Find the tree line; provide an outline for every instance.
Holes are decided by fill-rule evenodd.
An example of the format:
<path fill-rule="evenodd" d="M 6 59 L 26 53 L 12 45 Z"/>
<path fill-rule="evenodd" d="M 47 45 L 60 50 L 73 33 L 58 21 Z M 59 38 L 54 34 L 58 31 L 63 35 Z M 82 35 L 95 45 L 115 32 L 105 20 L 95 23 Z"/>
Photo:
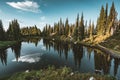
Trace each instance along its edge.
<path fill-rule="evenodd" d="M 0 41 L 11 40 L 21 40 L 22 37 L 27 36 L 40 36 L 41 32 L 41 30 L 37 28 L 36 24 L 35 26 L 27 27 L 25 27 L 20 29 L 20 26 L 17 20 L 18 19 L 15 19 L 9 23 L 9 26 L 6 32 L 3 27 L 2 20 L 0 20 Z"/>
<path fill-rule="evenodd" d="M 40 36 L 41 34 L 41 30 L 37 28 L 36 24 L 35 26 L 25 27 L 21 29 L 21 32 L 22 36 Z"/>
<path fill-rule="evenodd" d="M 106 7 L 102 6 L 100 12 L 99 16 L 97 20 L 97 24 L 95 26 L 93 21 L 92 23 L 90 19 L 89 24 L 90 25 L 87 25 L 87 21 L 84 21 L 84 17 L 82 12 L 81 16 L 80 18 L 78 13 L 76 20 L 76 22 L 74 24 L 70 25 L 68 19 L 68 17 L 65 22 L 66 23 L 62 22 L 62 21 L 61 17 L 59 21 L 57 22 L 59 23 L 54 23 L 54 26 L 46 25 L 43 29 L 43 36 L 61 36 L 63 35 L 67 37 L 71 37 L 75 40 L 79 40 L 80 41 L 86 38 L 89 38 L 95 36 L 93 35 L 102 36 L 106 35 L 110 36 L 114 34 L 119 28 L 120 24 L 119 25 L 120 21 L 118 21 L 117 16 L 117 11 L 115 9 L 114 3 L 113 1 L 111 8 L 110 7 L 110 12 L 108 12 L 108 3 L 106 3 Z"/>
<path fill-rule="evenodd" d="M 3 27 L 2 20 L 0 20 L 0 41 L 11 40 L 19 40 L 21 36 L 20 32 L 20 28 L 19 24 L 17 20 L 14 20 L 9 23 L 9 27 L 6 32 Z"/>

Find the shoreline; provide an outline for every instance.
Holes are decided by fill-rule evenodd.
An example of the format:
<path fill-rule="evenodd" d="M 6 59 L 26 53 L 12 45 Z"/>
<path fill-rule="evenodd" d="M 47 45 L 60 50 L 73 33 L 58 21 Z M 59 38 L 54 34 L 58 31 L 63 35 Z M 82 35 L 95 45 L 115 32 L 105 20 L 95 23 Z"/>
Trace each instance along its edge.
<path fill-rule="evenodd" d="M 47 37 L 49 38 L 44 37 L 42 38 L 49 39 L 55 41 L 56 40 L 60 40 L 66 42 L 72 43 L 75 44 L 80 44 L 84 46 L 94 48 L 100 50 L 105 53 L 110 55 L 111 56 L 115 58 L 120 59 L 120 55 L 118 54 L 116 54 L 118 53 L 113 50 L 110 50 L 110 49 L 99 44 L 95 44 L 95 45 L 88 43 L 86 43 L 82 41 L 76 41 L 64 40 L 60 38 L 58 39 L 59 38 L 55 38 L 49 37 L 51 38 Z"/>
<path fill-rule="evenodd" d="M 57 40 L 66 42 L 75 44 L 79 44 L 84 46 L 94 48 L 100 50 L 105 53 L 107 54 L 111 54 L 109 55 L 112 56 L 112 57 L 120 59 L 120 55 L 116 53 L 120 53 L 116 51 L 115 51 L 112 49 L 110 49 L 99 44 L 94 45 L 89 43 L 86 43 L 82 41 L 76 41 L 70 40 L 72 41 L 68 40 L 64 40 L 59 37 L 39 37 L 45 39 L 49 39 L 53 41 Z M 18 42 L 20 41 L 0 41 L 0 49 L 5 49 L 10 47 L 14 45 Z"/>

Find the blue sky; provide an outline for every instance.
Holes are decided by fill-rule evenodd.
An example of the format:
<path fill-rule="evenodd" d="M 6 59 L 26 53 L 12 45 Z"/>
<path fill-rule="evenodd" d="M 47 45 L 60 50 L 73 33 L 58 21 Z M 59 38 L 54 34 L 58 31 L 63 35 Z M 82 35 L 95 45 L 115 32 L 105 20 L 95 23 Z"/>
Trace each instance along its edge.
<path fill-rule="evenodd" d="M 49 24 L 53 25 L 55 23 L 53 22 L 58 22 L 61 17 L 64 22 L 67 17 L 69 19 L 69 23 L 75 23 L 76 18 L 77 14 L 81 15 L 82 11 L 84 15 L 84 19 L 88 21 L 89 23 L 89 20 L 94 21 L 96 24 L 96 21 L 99 15 L 102 4 L 103 5 L 105 6 L 107 2 L 109 7 L 109 10 L 113 1 L 114 1 L 116 9 L 116 10 L 118 13 L 118 19 L 120 19 L 120 9 L 119 4 L 120 6 L 120 0 L 0 0 L 0 18 L 3 22 L 3 23 L 5 30 L 8 28 L 9 22 L 10 21 L 14 19 L 18 19 L 19 23 L 20 23 L 20 27 L 36 25 L 42 30 L 45 24 Z"/>

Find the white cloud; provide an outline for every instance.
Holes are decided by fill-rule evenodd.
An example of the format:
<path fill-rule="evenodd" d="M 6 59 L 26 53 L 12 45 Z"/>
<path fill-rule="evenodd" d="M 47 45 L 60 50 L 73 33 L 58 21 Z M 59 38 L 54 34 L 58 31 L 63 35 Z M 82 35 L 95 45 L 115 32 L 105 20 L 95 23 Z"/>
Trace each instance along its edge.
<path fill-rule="evenodd" d="M 42 11 L 39 10 L 39 6 L 40 7 L 37 2 L 26 0 L 27 1 L 17 2 L 7 2 L 5 3 L 12 7 L 17 9 L 25 11 L 33 12 L 37 13 Z"/>

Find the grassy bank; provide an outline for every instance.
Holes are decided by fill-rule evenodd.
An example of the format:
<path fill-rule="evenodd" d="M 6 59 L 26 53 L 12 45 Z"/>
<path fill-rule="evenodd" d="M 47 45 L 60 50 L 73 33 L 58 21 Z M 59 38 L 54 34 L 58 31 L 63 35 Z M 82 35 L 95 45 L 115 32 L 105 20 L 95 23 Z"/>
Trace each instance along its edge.
<path fill-rule="evenodd" d="M 53 68 L 55 67 L 50 67 L 46 69 L 42 69 L 37 71 L 33 71 L 27 72 L 29 71 L 17 73 L 8 78 L 9 77 L 0 79 L 3 80 L 87 80 L 91 78 L 92 77 L 96 78 L 94 79 L 97 80 L 117 80 L 113 77 L 108 75 L 104 75 L 92 74 L 88 73 L 86 74 L 82 74 L 78 72 L 71 72 L 73 71 L 69 68 L 65 67 L 58 69 Z"/>
<path fill-rule="evenodd" d="M 15 41 L 0 41 L 0 50 L 2 48 L 6 48 L 11 46 L 15 44 L 17 42 Z"/>

